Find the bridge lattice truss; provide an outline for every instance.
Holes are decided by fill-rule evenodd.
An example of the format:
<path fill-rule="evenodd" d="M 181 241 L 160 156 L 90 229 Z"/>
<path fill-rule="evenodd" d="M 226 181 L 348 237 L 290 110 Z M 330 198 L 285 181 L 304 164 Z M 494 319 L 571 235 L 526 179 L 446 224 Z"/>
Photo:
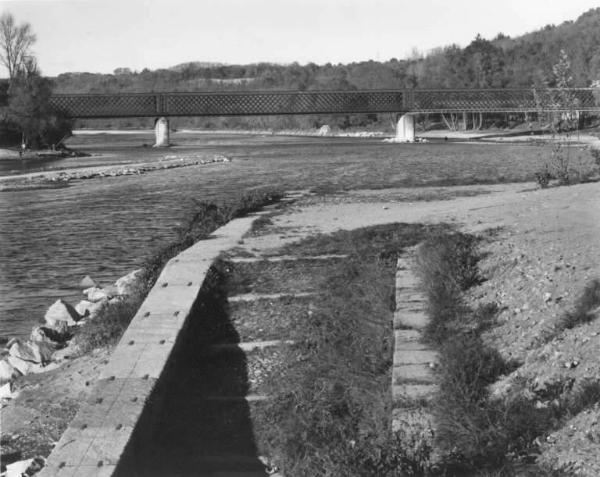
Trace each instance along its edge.
<path fill-rule="evenodd" d="M 57 94 L 52 96 L 52 104 L 70 117 L 77 118 L 184 116 L 230 116 L 312 114 L 388 113 L 449 113 L 474 112 L 600 111 L 600 89 L 588 88 L 567 89 L 490 89 L 466 90 L 373 90 L 351 91 L 287 91 L 219 92 L 103 94 Z"/>

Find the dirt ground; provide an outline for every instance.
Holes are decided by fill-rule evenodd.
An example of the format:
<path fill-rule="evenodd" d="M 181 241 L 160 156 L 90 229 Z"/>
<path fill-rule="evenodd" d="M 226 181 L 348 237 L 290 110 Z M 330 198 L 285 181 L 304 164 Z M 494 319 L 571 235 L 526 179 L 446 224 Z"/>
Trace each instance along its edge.
<path fill-rule="evenodd" d="M 576 299 L 590 280 L 600 277 L 600 182 L 540 190 L 532 183 L 513 184 L 425 188 L 364 190 L 323 197 L 307 196 L 272 217 L 272 228 L 277 234 L 251 236 L 244 240 L 242 247 L 251 254 L 268 251 L 311 235 L 386 223 L 449 223 L 466 232 L 487 234 L 488 238 L 481 247 L 485 257 L 480 264 L 486 281 L 472 290 L 469 298 L 474 304 L 494 302 L 501 308 L 498 325 L 484 337 L 505 356 L 523 365 L 503 382 L 505 390 L 519 377 L 542 388 L 556 382 L 576 383 L 580 380 L 595 379 L 600 375 L 600 321 L 566 331 L 546 345 L 542 339 L 565 312 L 572 308 Z M 66 368 L 22 382 L 21 395 L 2 410 L 3 442 L 8 434 L 14 440 L 36 422 L 53 422 L 52 412 L 56 403 L 81 399 L 88 388 L 82 382 L 93 380 L 104 357 L 95 355 Z M 594 408 L 576 415 L 567 425 L 550 436 L 543 446 L 542 459 L 558 467 L 567 463 L 582 475 L 600 475 L 600 410 Z M 51 392 L 50 398 L 28 401 L 37 392 L 38 396 Z M 58 437 L 55 432 L 49 432 L 48 441 Z"/>

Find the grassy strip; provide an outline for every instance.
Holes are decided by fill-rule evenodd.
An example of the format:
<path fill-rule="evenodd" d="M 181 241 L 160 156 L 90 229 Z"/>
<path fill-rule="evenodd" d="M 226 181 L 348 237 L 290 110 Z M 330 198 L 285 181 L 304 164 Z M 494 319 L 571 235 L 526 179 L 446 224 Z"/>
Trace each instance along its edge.
<path fill-rule="evenodd" d="M 403 248 L 417 244 L 430 231 L 422 225 L 393 224 L 315 237 L 293 246 L 285 247 L 284 253 L 298 255 L 337 253 L 349 254 L 349 259 L 329 261 L 327 270 L 320 270 L 314 281 L 321 284 L 320 295 L 311 303 L 311 310 L 299 326 L 293 328 L 290 336 L 298 345 L 287 349 L 284 359 L 268 383 L 269 393 L 276 397 L 260 411 L 258 427 L 265 429 L 267 445 L 272 456 L 284 475 L 338 476 L 345 475 L 375 475 L 379 476 L 418 475 L 423 471 L 421 464 L 427 457 L 417 460 L 400 447 L 401 436 L 391 434 L 391 373 L 393 348 L 392 329 L 396 261 Z"/>
<path fill-rule="evenodd" d="M 430 323 L 426 330 L 425 338 L 440 350 L 439 393 L 432 404 L 432 412 L 436 421 L 436 444 L 446 458 L 441 467 L 443 475 L 467 475 L 470 470 L 493 469 L 494 475 L 515 475 L 517 466 L 527 465 L 527 475 L 554 475 L 551 469 L 538 469 L 533 463 L 538 452 L 537 442 L 568 419 L 600 399 L 600 386 L 596 383 L 586 383 L 566 394 L 563 389 L 551 390 L 549 399 L 557 399 L 554 406 L 540 407 L 518 391 L 504 398 L 491 398 L 488 385 L 514 369 L 515 364 L 504 361 L 498 353 L 482 341 L 481 333 L 493 323 L 497 306 L 489 304 L 473 310 L 464 304 L 462 293 L 480 280 L 477 268 L 477 238 L 462 234 L 442 234 L 427 240 L 419 250 L 418 265 L 429 303 Z M 590 309 L 598 306 L 600 285 L 595 281 L 587 288 L 573 313 L 565 317 L 565 328 L 588 321 Z"/>
<path fill-rule="evenodd" d="M 74 342 L 82 354 L 96 348 L 110 346 L 116 344 L 124 332 L 143 301 L 156 281 L 165 264 L 172 258 L 198 241 L 206 238 L 214 231 L 231 220 L 245 215 L 280 200 L 283 196 L 283 191 L 269 188 L 262 188 L 251 191 L 233 199 L 230 203 L 222 205 L 211 203 L 199 202 L 193 213 L 177 231 L 177 237 L 173 242 L 163 247 L 145 262 L 143 267 L 145 271 L 144 277 L 138 291 L 125 300 L 111 304 L 105 308 L 97 318 L 80 327 L 74 338 Z"/>

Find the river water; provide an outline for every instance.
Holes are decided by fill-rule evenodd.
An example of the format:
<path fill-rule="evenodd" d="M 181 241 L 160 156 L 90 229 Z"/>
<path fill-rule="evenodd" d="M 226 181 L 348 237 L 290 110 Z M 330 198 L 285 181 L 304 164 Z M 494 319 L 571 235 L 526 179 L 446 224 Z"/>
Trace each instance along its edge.
<path fill-rule="evenodd" d="M 536 149 L 525 146 L 455 145 L 444 144 L 402 145 L 384 143 L 379 139 L 288 137 L 277 136 L 175 133 L 172 138 L 176 146 L 163 151 L 142 146 L 153 142 L 153 133 L 135 134 L 93 134 L 77 135 L 70 140 L 70 146 L 92 153 L 91 157 L 62 159 L 50 161 L 0 161 L 0 175 L 103 165 L 160 161 L 167 156 L 191 157 L 195 154 L 222 154 L 232 159 L 231 163 L 219 163 L 156 171 L 143 175 L 102 178 L 70 182 L 68 187 L 59 189 L 43 189 L 0 192 L 0 337 L 28 335 L 33 325 L 41 321 L 47 308 L 58 298 L 64 298 L 74 304 L 83 297 L 77 283 L 87 274 L 104 285 L 140 266 L 147 257 L 174 237 L 174 229 L 193 209 L 194 201 L 228 201 L 247 188 L 276 184 L 288 190 L 318 186 L 385 187 L 417 182 L 421 184 L 446 180 L 485 180 L 500 174 L 504 179 L 519 178 L 525 168 L 535 169 Z M 524 160 L 529 154 L 531 161 Z"/>
<path fill-rule="evenodd" d="M 174 140 L 179 146 L 164 151 L 140 146 L 153 140 L 153 133 L 145 134 L 113 135 L 106 134 L 75 136 L 68 145 L 93 153 L 93 157 L 61 159 L 50 161 L 0 161 L 0 175 L 7 175 L 101 165 L 159 161 L 166 156 L 220 153 L 232 158 L 232 162 L 180 168 L 148 173 L 144 175 L 73 181 L 69 187 L 61 189 L 42 189 L 0 192 L 0 337 L 28 335 L 33 325 L 42 320 L 46 309 L 58 298 L 64 298 L 74 304 L 83 297 L 77 283 L 87 274 L 102 284 L 109 284 L 119 277 L 140 266 L 144 259 L 174 236 L 173 230 L 193 208 L 194 200 L 228 200 L 246 188 L 277 183 L 290 187 L 296 185 L 295 177 L 304 174 L 297 161 L 308 156 L 324 157 L 334 143 L 341 148 L 339 154 L 331 156 L 337 161 L 357 140 L 323 140 L 311 138 L 227 135 L 175 135 Z"/>

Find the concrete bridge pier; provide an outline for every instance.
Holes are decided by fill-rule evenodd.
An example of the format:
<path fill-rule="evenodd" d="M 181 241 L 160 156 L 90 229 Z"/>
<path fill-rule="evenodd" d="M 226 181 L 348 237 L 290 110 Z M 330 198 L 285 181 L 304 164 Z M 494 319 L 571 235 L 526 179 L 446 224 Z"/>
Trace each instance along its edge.
<path fill-rule="evenodd" d="M 404 114 L 399 117 L 397 122 L 395 142 L 415 142 L 415 128 L 414 115 L 408 114 Z"/>
<path fill-rule="evenodd" d="M 169 121 L 166 117 L 161 117 L 156 120 L 155 125 L 155 137 L 156 139 L 154 147 L 167 147 L 170 145 L 169 136 Z"/>

